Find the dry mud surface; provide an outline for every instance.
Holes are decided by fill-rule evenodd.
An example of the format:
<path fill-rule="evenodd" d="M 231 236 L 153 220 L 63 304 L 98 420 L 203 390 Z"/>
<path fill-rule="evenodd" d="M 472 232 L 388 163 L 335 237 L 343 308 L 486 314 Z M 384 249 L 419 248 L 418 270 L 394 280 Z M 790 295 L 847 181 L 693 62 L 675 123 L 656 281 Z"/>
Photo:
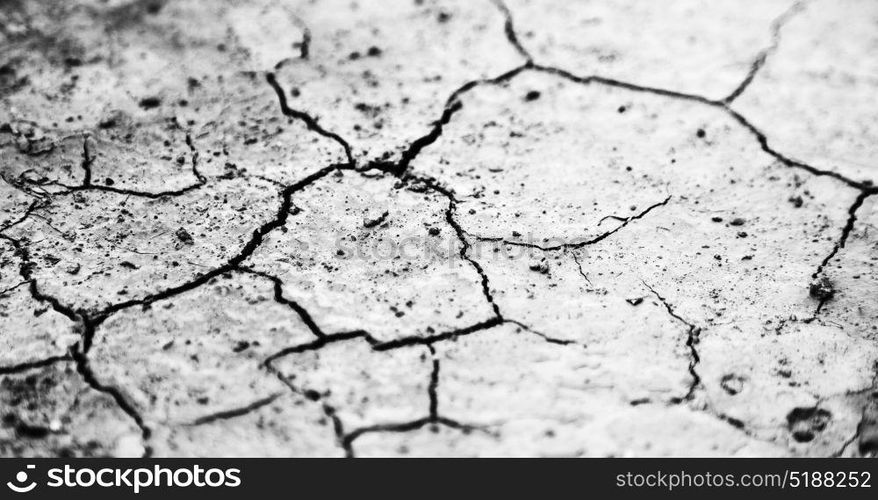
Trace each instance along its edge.
<path fill-rule="evenodd" d="M 878 4 L 870 0 L 775 0 L 744 6 L 737 2 L 383 0 L 255 1 L 6 1 L 0 14 L 0 455 L 17 456 L 471 456 L 860 456 L 878 453 L 878 377 Z"/>

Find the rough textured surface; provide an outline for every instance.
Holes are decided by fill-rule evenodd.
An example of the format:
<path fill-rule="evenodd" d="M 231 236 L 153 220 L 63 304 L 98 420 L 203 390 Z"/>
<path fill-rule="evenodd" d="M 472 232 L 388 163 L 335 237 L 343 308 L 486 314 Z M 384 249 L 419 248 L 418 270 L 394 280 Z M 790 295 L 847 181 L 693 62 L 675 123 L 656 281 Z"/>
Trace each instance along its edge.
<path fill-rule="evenodd" d="M 462 244 L 444 219 L 449 200 L 439 193 L 426 193 L 417 187 L 399 188 L 392 176 L 365 177 L 358 173 L 340 173 L 315 182 L 292 197 L 294 209 L 285 226 L 267 236 L 263 244 L 244 264 L 282 279 L 284 296 L 297 302 L 308 310 L 321 331 L 336 332 L 363 329 L 383 341 L 452 330 L 490 319 L 494 313 L 482 296 L 480 276 L 470 263 L 459 256 Z"/>
<path fill-rule="evenodd" d="M 745 8 L 731 2 L 410 1 L 85 1 L 3 2 L 0 18 L 0 456 L 776 456 L 874 456 L 878 451 L 878 190 L 875 181 L 875 3 L 776 0 Z"/>
<path fill-rule="evenodd" d="M 878 124 L 874 107 L 862 104 L 872 101 L 878 89 L 878 61 L 873 57 L 863 56 L 878 50 L 878 9 L 873 2 L 858 0 L 831 1 L 813 0 L 805 3 L 799 13 L 783 27 L 783 38 L 791 43 L 781 43 L 733 106 L 766 133 L 772 146 L 803 162 L 842 173 L 856 180 L 868 180 L 878 184 L 878 170 L 874 164 L 878 146 L 867 138 Z"/>
<path fill-rule="evenodd" d="M 0 383 L 3 414 L 0 429 L 0 449 L 4 456 L 64 457 L 75 456 L 139 456 L 144 452 L 139 429 L 118 406 L 113 398 L 90 387 L 79 375 L 73 363 L 60 362 L 53 365 L 20 373 L 5 375 Z"/>
<path fill-rule="evenodd" d="M 345 137 L 350 143 L 354 157 L 359 161 L 400 161 L 413 142 L 429 133 L 433 122 L 441 119 L 446 101 L 453 92 L 470 82 L 497 77 L 524 62 L 524 57 L 506 41 L 503 12 L 489 1 L 473 2 L 462 0 L 435 2 L 418 2 L 407 0 L 349 2 L 345 0 L 322 0 L 314 3 L 300 2 L 298 10 L 301 21 L 314 28 L 306 57 L 283 62 L 278 69 L 278 79 L 289 92 L 290 105 L 313 116 L 324 127 Z"/>
<path fill-rule="evenodd" d="M 671 2 L 642 2 L 631 0 L 608 2 L 589 0 L 572 3 L 559 0 L 511 0 L 506 2 L 516 17 L 516 27 L 523 45 L 539 63 L 564 69 L 578 75 L 596 75 L 652 87 L 720 99 L 730 94 L 746 76 L 756 53 L 771 44 L 773 31 L 772 22 L 793 5 L 793 0 L 772 0 L 755 3 L 744 8 L 733 2 L 712 2 L 701 0 L 679 0 Z"/>

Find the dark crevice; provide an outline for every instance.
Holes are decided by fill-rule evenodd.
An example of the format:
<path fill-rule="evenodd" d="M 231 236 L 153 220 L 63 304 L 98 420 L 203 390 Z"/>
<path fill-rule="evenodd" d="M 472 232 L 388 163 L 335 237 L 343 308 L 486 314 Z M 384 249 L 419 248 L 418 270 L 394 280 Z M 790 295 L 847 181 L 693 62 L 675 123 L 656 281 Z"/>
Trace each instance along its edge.
<path fill-rule="evenodd" d="M 456 202 L 454 198 L 449 195 L 449 205 L 445 213 L 447 222 L 454 230 L 461 245 L 459 256 L 470 264 L 480 276 L 482 291 L 485 298 L 492 308 L 495 318 L 502 321 L 503 317 L 501 313 L 498 305 L 494 300 L 490 287 L 489 278 L 480 264 L 474 259 L 468 256 L 468 252 L 470 248 L 470 244 L 466 238 L 465 232 L 460 225 L 454 218 L 454 213 L 456 210 Z"/>
<path fill-rule="evenodd" d="M 343 445 L 346 450 L 350 450 L 349 457 L 353 457 L 353 443 L 360 437 L 366 434 L 384 432 L 402 433 L 418 430 L 428 425 L 435 426 L 443 426 L 462 431 L 465 434 L 482 429 L 476 426 L 464 424 L 448 418 L 439 416 L 435 419 L 428 417 L 406 422 L 396 423 L 388 423 L 359 428 L 345 435 L 343 439 Z"/>
<path fill-rule="evenodd" d="M 17 239 L 4 235 L 0 235 L 0 238 L 4 239 L 12 244 L 16 256 L 20 260 L 19 273 L 23 281 L 28 283 L 28 289 L 31 296 L 36 301 L 50 305 L 52 309 L 68 318 L 75 323 L 79 323 L 82 319 L 82 314 L 71 307 L 61 302 L 58 298 L 41 292 L 32 276 L 32 271 L 35 266 L 31 259 L 28 248 Z"/>
<path fill-rule="evenodd" d="M 308 60 L 310 56 L 310 46 L 312 38 L 310 29 L 304 22 L 304 21 L 296 17 L 297 25 L 301 28 L 303 33 L 299 48 L 300 50 L 300 59 Z"/>
<path fill-rule="evenodd" d="M 283 296 L 283 282 L 278 277 L 248 268 L 241 268 L 241 271 L 262 277 L 273 282 L 274 297 L 275 301 L 291 308 L 298 314 L 300 318 L 314 335 L 319 338 L 326 336 L 306 309 L 296 302 Z"/>
<path fill-rule="evenodd" d="M 849 207 L 848 212 L 849 216 L 838 240 L 829 254 L 821 261 L 816 270 L 811 277 L 817 279 L 823 272 L 825 268 L 838 252 L 838 251 L 844 247 L 857 219 L 857 212 L 864 202 L 866 198 L 875 193 L 861 192 L 855 199 L 854 203 Z"/>
<path fill-rule="evenodd" d="M 498 9 L 502 12 L 505 18 L 504 29 L 507 39 L 521 56 L 525 58 L 528 64 L 532 63 L 533 58 L 520 42 L 515 29 L 513 16 L 507 5 L 501 0 L 493 0 L 493 2 Z"/>
<path fill-rule="evenodd" d="M 451 119 L 463 106 L 460 97 L 477 86 L 488 85 L 498 85 L 510 80 L 530 66 L 525 64 L 493 78 L 469 81 L 454 91 L 447 100 L 442 114 L 439 119 L 432 124 L 432 128 L 428 134 L 413 141 L 402 154 L 400 160 L 394 164 L 374 162 L 368 167 L 386 171 L 397 177 L 403 177 L 407 174 L 411 161 L 426 147 L 438 140 L 443 131 L 443 127 L 449 123 Z"/>
<path fill-rule="evenodd" d="M 193 421 L 191 425 L 195 426 L 199 425 L 208 424 L 220 420 L 226 420 L 242 416 L 259 409 L 272 403 L 280 397 L 282 393 L 276 393 L 258 400 L 243 407 L 218 412 L 205 416 L 199 418 Z"/>
<path fill-rule="evenodd" d="M 578 272 L 580 275 L 586 282 L 590 287 L 594 285 L 591 282 L 587 275 L 582 268 L 582 264 L 576 251 L 575 250 L 571 252 L 574 261 L 577 265 Z"/>
<path fill-rule="evenodd" d="M 18 283 L 17 283 L 2 290 L 0 290 L 0 297 L 2 297 L 26 284 L 29 284 L 29 281 L 22 281 Z"/>
<path fill-rule="evenodd" d="M 343 424 L 334 407 L 325 402 L 321 404 L 321 410 L 328 419 L 332 422 L 333 430 L 337 444 L 341 447 L 344 452 L 346 457 L 352 458 L 354 456 L 350 443 L 345 442 L 345 433 Z M 271 365 L 268 359 L 264 364 L 265 368 L 271 373 L 294 394 L 305 397 L 307 400 L 315 401 L 315 398 L 309 397 L 307 389 L 304 391 L 297 387 L 279 371 Z"/>
<path fill-rule="evenodd" d="M 129 416 L 134 421 L 141 431 L 141 434 L 144 446 L 144 457 L 149 457 L 152 453 L 151 447 L 147 444 L 153 431 L 146 425 L 143 418 L 135 408 L 116 387 L 105 385 L 98 381 L 91 368 L 87 356 L 82 352 L 75 348 L 71 350 L 71 355 L 75 363 L 77 371 L 83 378 L 86 383 L 95 390 L 108 395 L 113 398 L 119 408 Z"/>
<path fill-rule="evenodd" d="M 0 173 L 0 179 L 12 188 L 29 197 L 42 198 L 47 194 L 44 192 L 37 192 L 31 189 L 34 185 L 39 185 L 35 182 L 29 182 L 25 177 L 27 172 L 23 172 L 15 179 L 9 179 L 5 173 Z"/>
<path fill-rule="evenodd" d="M 590 239 L 573 243 L 566 243 L 548 247 L 545 247 L 538 244 L 510 241 L 501 238 L 481 237 L 475 237 L 481 241 L 501 242 L 508 245 L 534 248 L 543 251 L 552 251 L 572 249 L 576 249 L 595 244 L 600 242 L 619 231 L 635 220 L 643 218 L 653 210 L 659 207 L 664 206 L 672 199 L 670 195 L 662 201 L 654 204 L 638 214 L 624 219 L 624 222 L 615 228 Z"/>
<path fill-rule="evenodd" d="M 431 421 L 438 421 L 439 417 L 438 410 L 438 389 L 439 383 L 440 361 L 436 351 L 432 345 L 427 345 L 428 349 L 431 355 L 432 367 L 428 388 L 429 404 L 429 413 Z"/>
<path fill-rule="evenodd" d="M 767 137 L 753 125 L 742 115 L 729 107 L 722 106 L 736 121 L 747 129 L 755 136 L 763 151 L 772 156 L 786 166 L 804 170 L 815 176 L 826 176 L 837 180 L 853 188 L 864 192 L 873 193 L 878 192 L 878 188 L 872 186 L 870 181 L 864 181 L 860 182 L 852 180 L 837 172 L 819 169 L 810 165 L 792 159 L 776 151 L 769 146 Z"/>
<path fill-rule="evenodd" d="M 58 186 L 66 190 L 54 194 L 63 195 L 76 192 L 89 191 L 98 191 L 130 196 L 154 199 L 180 196 L 200 188 L 204 185 L 204 181 L 200 180 L 197 182 L 178 189 L 155 192 L 144 191 L 97 184 L 71 186 L 59 183 L 54 183 Z"/>
<path fill-rule="evenodd" d="M 361 339 L 365 341 L 376 351 L 383 351 L 396 349 L 409 346 L 422 345 L 428 346 L 434 343 L 467 335 L 503 324 L 499 318 L 492 318 L 466 327 L 451 330 L 441 333 L 424 337 L 412 336 L 382 342 L 364 330 L 356 330 L 345 332 L 326 334 L 310 342 L 285 348 L 269 356 L 263 361 L 263 365 L 270 367 L 274 361 L 288 355 L 319 350 L 328 344 L 356 339 Z"/>
<path fill-rule="evenodd" d="M 192 141 L 191 136 L 187 134 L 185 140 L 192 154 L 191 171 L 197 182 L 178 189 L 154 192 L 131 189 L 92 183 L 92 166 L 94 159 L 88 145 L 89 137 L 85 136 L 83 140 L 83 153 L 82 168 L 85 173 L 81 184 L 73 186 L 54 181 L 47 183 L 64 189 L 54 195 L 63 195 L 75 192 L 88 191 L 100 191 L 130 196 L 154 199 L 166 197 L 177 197 L 202 187 L 207 183 L 207 179 L 197 169 L 198 153 Z"/>
<path fill-rule="evenodd" d="M 293 45 L 293 48 L 299 47 L 299 54 L 298 58 L 301 60 L 308 60 L 310 57 L 310 47 L 312 39 L 311 31 L 307 24 L 302 19 L 297 16 L 293 16 L 292 22 L 302 30 L 302 37 L 301 41 Z M 293 59 L 288 57 L 280 60 L 273 67 L 274 71 L 281 69 L 288 62 Z"/>
<path fill-rule="evenodd" d="M 578 345 L 582 347 L 586 346 L 571 340 L 561 339 L 555 338 L 534 329 L 523 323 L 516 320 L 509 319 L 505 319 L 503 323 L 513 324 L 524 330 L 541 338 L 547 342 L 553 344 L 566 346 L 567 345 Z"/>
<path fill-rule="evenodd" d="M 89 145 L 89 137 L 86 135 L 83 139 L 83 149 L 81 167 L 83 171 L 83 179 L 81 185 L 83 187 L 89 187 L 92 183 L 92 172 L 91 167 L 94 159 L 91 155 Z"/>
<path fill-rule="evenodd" d="M 192 156 L 191 167 L 192 174 L 197 179 L 197 185 L 203 185 L 208 181 L 205 177 L 198 169 L 199 153 L 194 144 L 191 134 L 187 133 L 185 137 L 185 141 L 190 150 Z"/>
<path fill-rule="evenodd" d="M 41 199 L 37 199 L 32 202 L 29 206 L 27 210 L 17 219 L 0 228 L 0 234 L 15 226 L 22 223 L 30 217 L 37 210 L 45 207 L 45 200 Z"/>
<path fill-rule="evenodd" d="M 0 367 L 0 375 L 4 375 L 13 374 L 53 365 L 53 364 L 61 362 L 67 362 L 72 360 L 71 356 L 65 354 L 60 356 L 53 356 L 42 359 L 4 367 Z"/>
<path fill-rule="evenodd" d="M 304 112 L 290 108 L 284 91 L 278 82 L 274 73 L 270 72 L 266 74 L 266 79 L 269 84 L 274 90 L 278 98 L 281 112 L 286 116 L 300 120 L 311 130 L 338 143 L 344 149 L 348 165 L 353 166 L 355 163 L 349 143 L 336 133 L 328 131 L 319 124 L 316 119 Z"/>
<path fill-rule="evenodd" d="M 367 332 L 360 330 L 355 331 L 338 333 L 327 336 L 321 336 L 315 340 L 307 343 L 285 348 L 267 357 L 262 364 L 271 369 L 274 361 L 288 355 L 318 350 L 329 344 L 337 342 L 361 338 L 374 345 L 375 340 L 371 338 Z"/>
<path fill-rule="evenodd" d="M 495 317 L 469 326 L 426 337 L 407 337 L 379 343 L 373 345 L 373 349 L 377 351 L 391 350 L 406 346 L 419 345 L 429 345 L 437 342 L 456 338 L 494 327 L 502 324 L 503 320 L 499 317 Z"/>
<path fill-rule="evenodd" d="M 699 341 L 701 329 L 695 325 L 687 321 L 676 313 L 671 304 L 654 289 L 649 285 L 644 282 L 643 283 L 662 304 L 670 316 L 688 327 L 687 334 L 687 339 L 685 344 L 690 354 L 690 361 L 688 370 L 693 380 L 683 398 L 676 398 L 671 402 L 678 403 L 691 400 L 694 396 L 695 392 L 701 383 L 701 378 L 697 371 L 697 366 L 700 362 L 700 356 L 696 346 Z"/>
<path fill-rule="evenodd" d="M 829 254 L 820 263 L 812 276 L 813 281 L 811 285 L 810 295 L 818 299 L 818 304 L 812 319 L 816 318 L 820 313 L 827 302 L 833 298 L 834 292 L 831 282 L 824 276 L 822 276 L 825 269 L 840 250 L 845 247 L 848 238 L 853 229 L 857 219 L 857 212 L 862 206 L 866 198 L 875 193 L 862 191 L 858 195 L 848 210 L 848 219 L 843 227 L 840 235 Z"/>
<path fill-rule="evenodd" d="M 349 441 L 345 439 L 345 433 L 343 423 L 338 416 L 335 408 L 329 405 L 324 403 L 322 407 L 323 412 L 331 421 L 333 425 L 333 430 L 335 434 L 337 442 L 344 452 L 347 458 L 354 458 L 354 451 Z"/>
<path fill-rule="evenodd" d="M 744 79 L 737 88 L 733 90 L 731 94 L 723 100 L 724 104 L 729 105 L 736 99 L 746 90 L 765 63 L 769 55 L 773 54 L 779 48 L 781 30 L 785 24 L 797 14 L 803 10 L 804 5 L 804 1 L 797 1 L 788 9 L 771 23 L 771 42 L 769 46 L 759 52 L 754 60 L 748 73 Z"/>

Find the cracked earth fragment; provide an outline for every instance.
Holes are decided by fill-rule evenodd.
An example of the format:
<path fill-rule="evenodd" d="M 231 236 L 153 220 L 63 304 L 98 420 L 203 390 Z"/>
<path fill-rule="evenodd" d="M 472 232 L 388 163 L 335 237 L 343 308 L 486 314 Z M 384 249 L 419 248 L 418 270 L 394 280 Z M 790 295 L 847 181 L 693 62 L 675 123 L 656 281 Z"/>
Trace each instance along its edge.
<path fill-rule="evenodd" d="M 447 99 L 457 90 L 470 82 L 498 77 L 524 63 L 525 59 L 506 41 L 504 12 L 490 1 L 422 1 L 396 0 L 392 2 L 372 0 L 353 3 L 336 0 L 316 2 L 297 4 L 298 15 L 308 27 L 312 37 L 307 58 L 289 60 L 278 69 L 277 76 L 292 107 L 313 117 L 325 128 L 347 138 L 359 163 L 377 161 L 394 163 L 403 159 L 407 148 L 421 138 L 430 135 L 434 122 L 442 119 Z"/>
<path fill-rule="evenodd" d="M 74 309 L 99 310 L 115 304 L 135 302 L 186 282 L 226 262 L 240 251 L 251 237 L 253 229 L 275 215 L 279 203 L 276 187 L 264 181 L 233 179 L 214 183 L 210 189 L 191 191 L 178 197 L 144 198 L 121 193 L 85 190 L 57 197 L 39 210 L 39 217 L 33 217 L 10 229 L 9 235 L 28 240 L 32 259 L 35 263 L 34 277 L 45 292 L 61 297 Z"/>
<path fill-rule="evenodd" d="M 875 76 L 878 66 L 874 58 L 862 55 L 874 50 L 878 41 L 875 25 L 878 20 L 878 5 L 870 1 L 848 0 L 840 2 L 817 0 L 807 3 L 800 14 L 790 20 L 784 28 L 784 40 L 759 71 L 746 91 L 734 102 L 733 107 L 749 118 L 755 126 L 764 131 L 773 147 L 786 152 L 792 157 L 820 168 L 836 171 L 858 181 L 878 182 L 878 167 L 875 160 L 878 148 L 869 133 L 878 123 L 874 96 L 878 88 Z"/>
<path fill-rule="evenodd" d="M 746 76 L 759 49 L 771 43 L 770 23 L 793 4 L 793 0 L 774 0 L 751 5 L 746 10 L 732 3 L 708 3 L 698 0 L 688 0 L 666 3 L 629 1 L 607 2 L 576 2 L 525 0 L 508 0 L 507 4 L 514 17 L 517 31 L 522 44 L 540 64 L 562 68 L 581 76 L 596 74 L 645 86 L 704 96 L 711 99 L 720 99 L 731 93 Z"/>
<path fill-rule="evenodd" d="M 309 350 L 299 353 L 292 353 L 272 361 L 272 368 L 297 391 L 329 407 L 347 431 L 352 431 L 357 428 L 411 421 L 429 415 L 428 386 L 432 364 L 430 353 L 426 347 L 415 345 L 387 351 L 375 351 L 363 338 L 344 341 L 333 342 L 318 350 Z"/>
<path fill-rule="evenodd" d="M 696 101 L 682 100 L 600 83 L 580 83 L 543 72 L 527 71 L 505 85 L 477 88 L 461 99 L 465 106 L 445 128 L 442 136 L 413 162 L 412 168 L 417 174 L 434 176 L 455 190 L 460 199 L 457 218 L 464 230 L 478 238 L 496 239 L 548 249 L 593 244 L 638 218 L 648 226 L 668 208 L 659 205 L 683 202 L 708 215 L 713 209 L 705 197 L 730 196 L 729 191 L 748 189 L 741 182 L 797 182 L 790 172 L 777 180 L 761 170 L 776 161 L 759 147 L 750 132 L 721 110 Z M 765 193 L 765 199 L 779 206 L 790 205 L 784 199 L 802 194 L 792 188 L 774 197 Z M 840 196 L 855 197 L 840 185 L 833 190 Z M 745 214 L 724 214 L 730 220 Z M 559 109 L 576 111 L 562 114 Z"/>
<path fill-rule="evenodd" d="M 772 455 L 780 453 L 779 449 L 759 442 L 720 422 L 682 407 L 659 410 L 649 403 L 632 404 L 599 379 L 595 379 L 592 370 L 601 363 L 590 356 L 588 348 L 560 346 L 516 330 L 515 326 L 504 326 L 476 335 L 463 337 L 456 341 L 436 345 L 442 364 L 439 405 L 446 416 L 486 427 L 498 435 L 497 439 L 489 440 L 473 432 L 474 438 L 480 440 L 478 455 L 537 455 L 558 456 L 631 454 L 661 456 L 693 453 L 692 445 L 697 446 L 697 455 L 715 454 Z M 662 430 L 670 427 L 701 437 L 682 447 L 677 439 Z M 444 444 L 428 444 L 441 450 Z"/>
<path fill-rule="evenodd" d="M 403 186 L 393 177 L 379 174 L 375 176 L 339 171 L 315 182 L 292 196 L 293 209 L 285 225 L 267 235 L 265 241 L 244 264 L 282 279 L 284 296 L 297 302 L 308 310 L 321 330 L 328 334 L 363 329 L 382 342 L 413 336 L 427 337 L 492 319 L 493 313 L 483 294 L 479 275 L 470 263 L 459 257 L 461 243 L 446 221 L 449 200 L 418 185 Z"/>
<path fill-rule="evenodd" d="M 20 273 L 14 247 L 7 240 L 0 240 L 0 333 L 0 373 L 17 367 L 37 363 L 44 359 L 62 357 L 67 354 L 68 347 L 75 343 L 80 338 L 73 330 L 73 325 L 69 318 L 56 311 L 48 304 L 34 300 L 30 290 L 31 282 L 24 280 Z"/>
<path fill-rule="evenodd" d="M 274 301 L 274 287 L 270 281 L 250 274 L 235 273 L 221 276 L 196 289 L 152 303 L 146 310 L 131 308 L 114 315 L 99 327 L 88 355 L 90 367 L 101 384 L 114 387 L 132 404 L 154 435 L 149 441 L 157 455 L 198 455 L 204 453 L 203 443 L 214 442 L 209 453 L 218 455 L 279 454 L 322 454 L 338 452 L 331 424 L 326 422 L 320 409 L 302 396 L 292 397 L 285 385 L 261 366 L 264 360 L 283 348 L 312 340 L 312 335 L 293 309 Z M 225 433 L 229 439 L 214 440 L 210 437 Z"/>
<path fill-rule="evenodd" d="M 824 269 L 824 273 L 834 288 L 832 299 L 825 304 L 820 313 L 829 322 L 847 326 L 851 332 L 866 338 L 874 338 L 878 333 L 878 304 L 873 300 L 863 300 L 878 291 L 878 197 L 873 195 L 865 199 L 862 205 L 857 211 L 857 218 L 854 222 L 844 247 L 829 261 Z"/>
<path fill-rule="evenodd" d="M 841 328 L 812 322 L 787 327 L 780 336 L 772 332 L 757 332 L 731 325 L 712 328 L 697 346 L 703 362 L 699 365 L 709 406 L 726 420 L 757 438 L 771 441 L 800 455 L 829 456 L 839 451 L 839 444 L 855 433 L 863 410 L 863 393 L 871 387 L 874 374 L 871 369 L 878 358 L 878 349 L 873 342 Z"/>
<path fill-rule="evenodd" d="M 0 375 L 0 404 L 3 412 L 0 427 L 0 454 L 7 456 L 59 457 L 74 456 L 140 456 L 143 451 L 138 428 L 110 397 L 91 388 L 82 380 L 71 362 L 60 362 L 48 366 L 12 374 Z"/>
<path fill-rule="evenodd" d="M 614 389 L 620 398 L 634 403 L 665 402 L 682 399 L 691 383 L 686 368 L 688 361 L 685 346 L 686 328 L 665 313 L 663 306 L 651 297 L 648 289 L 633 275 L 616 274 L 591 276 L 588 282 L 578 273 L 578 264 L 568 253 L 536 252 L 501 244 L 494 244 L 484 249 L 485 256 L 479 259 L 490 281 L 495 301 L 504 315 L 557 342 L 570 342 L 571 348 L 582 347 L 580 373 L 590 384 Z M 534 272 L 535 262 L 543 265 Z"/>

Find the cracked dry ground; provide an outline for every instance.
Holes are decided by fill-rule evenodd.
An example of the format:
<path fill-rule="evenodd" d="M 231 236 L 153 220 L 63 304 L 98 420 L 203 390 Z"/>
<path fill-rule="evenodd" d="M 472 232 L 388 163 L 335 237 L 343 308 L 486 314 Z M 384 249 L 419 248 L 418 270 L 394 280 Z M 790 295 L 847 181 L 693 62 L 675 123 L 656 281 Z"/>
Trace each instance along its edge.
<path fill-rule="evenodd" d="M 0 454 L 15 456 L 535 455 L 544 456 L 786 455 L 867 456 L 878 452 L 878 142 L 878 4 L 869 0 L 766 1 L 743 8 L 738 2 L 530 1 L 68 1 L 7 0 L 0 6 L 0 204 Z"/>

